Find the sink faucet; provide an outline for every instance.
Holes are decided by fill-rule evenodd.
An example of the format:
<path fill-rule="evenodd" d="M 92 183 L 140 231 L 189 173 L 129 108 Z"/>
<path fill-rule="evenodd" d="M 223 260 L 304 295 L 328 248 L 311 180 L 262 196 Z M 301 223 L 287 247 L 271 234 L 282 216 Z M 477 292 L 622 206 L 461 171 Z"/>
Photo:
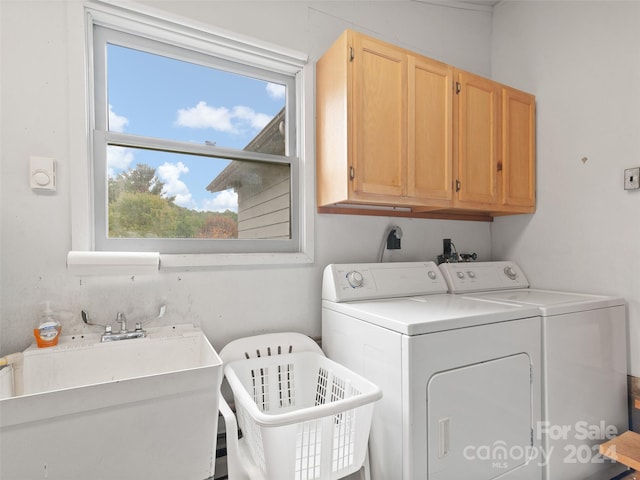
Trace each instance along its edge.
<path fill-rule="evenodd" d="M 121 333 L 127 333 L 126 318 L 125 314 L 121 312 L 117 312 L 116 322 L 121 324 L 120 334 Z"/>
<path fill-rule="evenodd" d="M 101 342 L 106 342 L 146 337 L 146 331 L 142 329 L 142 325 L 138 322 L 134 331 L 127 331 L 126 318 L 124 313 L 118 311 L 116 318 L 116 322 L 120 324 L 120 331 L 117 333 L 112 332 L 111 325 L 107 325 L 104 332 L 101 337 Z"/>

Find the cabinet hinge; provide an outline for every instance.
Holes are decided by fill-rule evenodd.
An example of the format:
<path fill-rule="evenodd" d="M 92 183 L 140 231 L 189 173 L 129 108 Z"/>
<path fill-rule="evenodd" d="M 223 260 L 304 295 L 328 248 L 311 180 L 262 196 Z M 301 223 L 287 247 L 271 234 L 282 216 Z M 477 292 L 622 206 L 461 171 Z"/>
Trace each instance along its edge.
<path fill-rule="evenodd" d="M 351 45 L 349 48 L 349 61 L 353 62 L 352 61 L 354 60 L 355 56 L 354 48 Z"/>
<path fill-rule="evenodd" d="M 455 183 L 455 191 L 458 192 L 460 191 L 461 187 L 461 182 L 458 180 L 456 180 Z"/>
<path fill-rule="evenodd" d="M 455 93 L 458 94 L 461 92 L 461 83 L 459 82 L 455 82 Z"/>
<path fill-rule="evenodd" d="M 350 180 L 354 180 L 355 176 L 355 170 L 353 166 L 350 166 L 349 170 L 349 174 Z"/>

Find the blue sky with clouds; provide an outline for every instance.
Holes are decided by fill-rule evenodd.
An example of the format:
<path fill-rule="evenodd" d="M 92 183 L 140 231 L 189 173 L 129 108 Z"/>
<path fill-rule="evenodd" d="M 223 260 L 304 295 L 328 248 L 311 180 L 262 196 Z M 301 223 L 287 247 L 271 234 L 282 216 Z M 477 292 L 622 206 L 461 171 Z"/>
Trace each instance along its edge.
<path fill-rule="evenodd" d="M 213 142 L 218 146 L 243 149 L 285 105 L 285 86 L 225 72 L 215 69 L 109 44 L 107 55 L 109 119 L 109 129 L 113 131 L 202 144 Z M 225 160 L 120 147 L 110 147 L 108 153 L 108 170 L 111 177 L 140 163 L 144 163 L 156 168 L 157 175 L 164 184 L 163 195 L 176 197 L 175 204 L 197 210 L 224 211 L 228 209 L 237 211 L 237 197 L 233 191 L 210 193 L 205 188 L 229 162 Z"/>

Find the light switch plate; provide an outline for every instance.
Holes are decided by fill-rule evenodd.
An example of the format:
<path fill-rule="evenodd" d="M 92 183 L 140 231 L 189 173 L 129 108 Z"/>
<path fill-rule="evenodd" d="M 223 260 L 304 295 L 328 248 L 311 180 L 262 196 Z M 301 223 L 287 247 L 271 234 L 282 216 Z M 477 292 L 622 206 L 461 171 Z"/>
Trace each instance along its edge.
<path fill-rule="evenodd" d="M 640 189 L 640 166 L 635 168 L 625 169 L 624 174 L 624 189 L 627 190 Z"/>
<path fill-rule="evenodd" d="M 41 190 L 56 191 L 56 163 L 54 158 L 31 156 L 30 159 L 30 187 L 35 190 Z"/>

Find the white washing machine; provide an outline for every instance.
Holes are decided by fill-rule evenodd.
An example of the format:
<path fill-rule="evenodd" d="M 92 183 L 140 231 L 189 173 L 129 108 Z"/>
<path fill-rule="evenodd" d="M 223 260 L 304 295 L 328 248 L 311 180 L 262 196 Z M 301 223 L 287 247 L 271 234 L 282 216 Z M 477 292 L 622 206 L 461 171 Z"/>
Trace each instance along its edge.
<path fill-rule="evenodd" d="M 370 459 L 372 480 L 487 480 L 499 478 L 507 480 L 541 480 L 541 469 L 538 456 L 541 445 L 533 430 L 541 419 L 540 369 L 541 329 L 537 307 L 479 301 L 446 294 L 447 285 L 438 267 L 432 262 L 349 264 L 326 266 L 323 279 L 322 324 L 323 349 L 328 356 L 376 383 L 383 391 L 383 399 L 375 405 L 370 441 Z"/>
<path fill-rule="evenodd" d="M 442 263 L 440 267 L 449 285 L 449 291 L 465 298 L 482 301 L 534 306 L 538 307 L 542 323 L 542 366 L 543 420 L 535 435 L 541 438 L 544 456 L 543 475 L 544 480 L 606 480 L 625 470 L 624 465 L 612 463 L 598 454 L 599 444 L 628 429 L 626 329 L 625 303 L 622 298 L 533 289 L 519 266 L 513 262 Z"/>

